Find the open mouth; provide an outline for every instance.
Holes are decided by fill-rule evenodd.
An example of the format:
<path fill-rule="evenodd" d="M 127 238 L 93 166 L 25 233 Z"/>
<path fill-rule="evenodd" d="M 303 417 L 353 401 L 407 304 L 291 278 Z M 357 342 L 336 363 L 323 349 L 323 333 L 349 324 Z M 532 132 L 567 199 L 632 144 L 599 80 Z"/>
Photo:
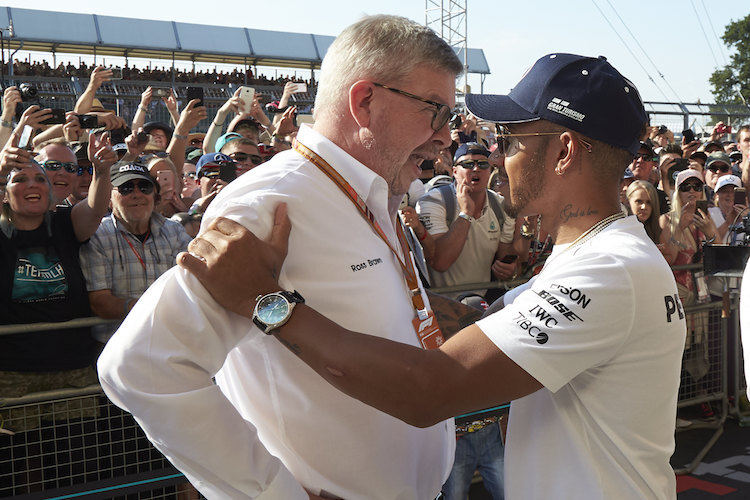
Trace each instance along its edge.
<path fill-rule="evenodd" d="M 24 199 L 30 201 L 37 201 L 41 199 L 41 195 L 37 194 L 29 194 L 25 196 Z"/>

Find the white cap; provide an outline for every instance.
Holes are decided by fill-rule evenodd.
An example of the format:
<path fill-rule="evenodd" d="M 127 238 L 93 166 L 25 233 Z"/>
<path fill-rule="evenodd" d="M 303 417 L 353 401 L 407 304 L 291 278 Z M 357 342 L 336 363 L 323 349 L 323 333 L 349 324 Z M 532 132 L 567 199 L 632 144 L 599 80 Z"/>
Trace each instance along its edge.
<path fill-rule="evenodd" d="M 714 191 L 717 192 L 722 188 L 728 185 L 732 185 L 738 188 L 743 186 L 742 185 L 740 178 L 734 175 L 726 175 L 720 177 L 717 182 Z"/>

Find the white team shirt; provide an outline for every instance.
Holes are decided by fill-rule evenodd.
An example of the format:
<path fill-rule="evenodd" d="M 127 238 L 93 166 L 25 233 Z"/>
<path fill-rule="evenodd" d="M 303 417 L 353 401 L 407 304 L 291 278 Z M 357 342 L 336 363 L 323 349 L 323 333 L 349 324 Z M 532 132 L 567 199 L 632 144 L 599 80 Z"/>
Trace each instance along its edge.
<path fill-rule="evenodd" d="M 598 235 L 579 245 L 557 245 L 541 273 L 521 289 L 506 295 L 506 307 L 477 323 L 484 333 L 515 362 L 545 387 L 512 403 L 506 444 L 505 483 L 507 500 L 585 499 L 590 500 L 672 499 L 676 497 L 675 475 L 668 461 L 673 452 L 676 407 L 686 327 L 672 271 L 635 216 L 613 222 Z"/>
<path fill-rule="evenodd" d="M 750 383 L 747 382 L 750 380 L 750 273 L 750 260 L 748 260 L 743 276 L 740 292 L 740 333 L 745 335 L 742 337 L 742 344 L 744 360 L 744 370 L 746 381 L 746 391 L 750 399 Z"/>
<path fill-rule="evenodd" d="M 221 309 L 193 276 L 176 267 L 157 281 L 138 302 L 98 361 L 103 388 L 112 401 L 134 414 L 155 445 L 209 498 L 308 498 L 302 487 L 348 499 L 424 499 L 436 497 L 450 471 L 456 445 L 452 418 L 426 429 L 415 428 L 337 391 L 273 337 L 262 334 L 249 320 Z M 294 151 L 287 151 L 236 179 L 219 194 L 204 217 L 204 225 L 219 215 L 236 220 L 264 239 L 269 236 L 277 203 L 286 201 L 292 225 L 288 255 L 280 275 L 281 288 L 298 290 L 310 306 L 344 327 L 412 345 L 419 345 L 411 322 L 415 315 L 408 288 L 397 260 L 347 197 L 316 167 Z M 312 129 L 304 125 L 297 138 L 336 168 L 366 202 L 395 248 L 399 249 L 386 181 Z M 210 381 L 215 373 L 218 386 Z"/>

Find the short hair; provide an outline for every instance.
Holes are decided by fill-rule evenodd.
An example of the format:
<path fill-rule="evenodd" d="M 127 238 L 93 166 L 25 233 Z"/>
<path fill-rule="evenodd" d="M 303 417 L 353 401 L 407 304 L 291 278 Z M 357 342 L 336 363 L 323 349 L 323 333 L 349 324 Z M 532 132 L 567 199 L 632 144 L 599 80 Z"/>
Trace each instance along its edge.
<path fill-rule="evenodd" d="M 330 46 L 322 62 L 314 109 L 315 120 L 323 113 L 340 113 L 347 102 L 349 89 L 357 80 L 370 79 L 383 83 L 387 83 L 406 77 L 419 65 L 429 65 L 456 75 L 463 70 L 463 65 L 451 47 L 432 30 L 406 18 L 389 15 L 377 15 L 366 17 L 345 29 Z"/>
<path fill-rule="evenodd" d="M 242 137 L 243 138 L 238 138 L 230 140 L 231 141 L 226 142 L 219 152 L 223 153 L 226 148 L 227 150 L 229 145 L 239 145 L 252 146 L 258 148 L 258 144 L 251 139 L 246 138 Z"/>
<path fill-rule="evenodd" d="M 66 146 L 72 150 L 71 144 L 63 137 L 57 137 L 55 138 L 49 139 L 39 144 L 34 147 L 34 151 L 37 152 L 49 145 L 55 144 L 60 145 Z"/>
<path fill-rule="evenodd" d="M 750 134 L 750 124 L 746 124 L 741 126 L 740 126 L 738 130 L 737 129 L 736 137 L 737 141 L 739 141 L 740 133 L 743 131 L 748 132 L 746 133 Z"/>

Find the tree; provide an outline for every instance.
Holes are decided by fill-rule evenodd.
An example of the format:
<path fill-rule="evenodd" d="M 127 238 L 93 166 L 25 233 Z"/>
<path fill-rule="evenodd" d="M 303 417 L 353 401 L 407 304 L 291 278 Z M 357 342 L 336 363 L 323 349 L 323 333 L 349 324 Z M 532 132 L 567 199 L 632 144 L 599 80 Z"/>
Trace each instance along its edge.
<path fill-rule="evenodd" d="M 722 39 L 727 46 L 732 47 L 736 50 L 731 56 L 731 64 L 714 71 L 709 80 L 713 87 L 712 91 L 717 103 L 728 104 L 747 104 L 750 100 L 750 14 L 744 18 L 730 23 L 726 27 Z"/>

